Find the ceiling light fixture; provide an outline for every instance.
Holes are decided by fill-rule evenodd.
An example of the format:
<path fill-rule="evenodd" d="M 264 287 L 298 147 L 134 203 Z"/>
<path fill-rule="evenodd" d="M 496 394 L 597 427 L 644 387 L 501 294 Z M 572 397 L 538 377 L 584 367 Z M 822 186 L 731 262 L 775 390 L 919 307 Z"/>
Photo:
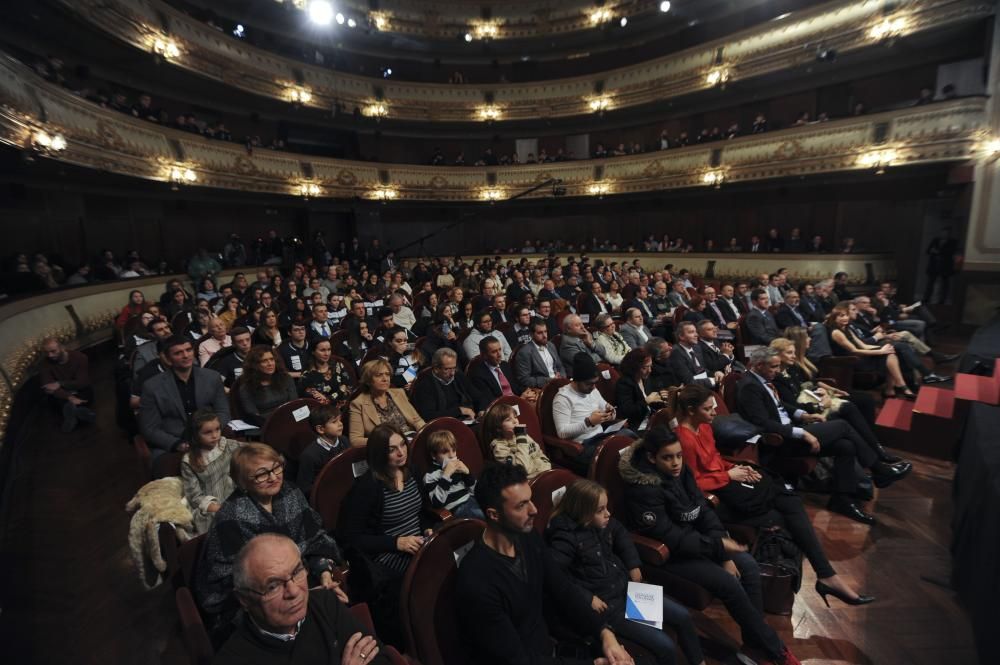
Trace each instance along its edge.
<path fill-rule="evenodd" d="M 590 22 L 595 25 L 610 22 L 614 17 L 612 11 L 606 8 L 599 8 L 592 11 L 589 15 Z"/>
<path fill-rule="evenodd" d="M 611 108 L 612 103 L 610 98 L 603 96 L 589 99 L 589 106 L 592 112 L 600 113 Z"/>
<path fill-rule="evenodd" d="M 388 201 L 396 199 L 398 196 L 398 191 L 393 186 L 384 186 L 372 190 L 369 195 L 372 199 L 380 201 L 384 203 Z"/>
<path fill-rule="evenodd" d="M 706 82 L 709 86 L 724 85 L 730 79 L 730 73 L 728 68 L 722 67 L 711 70 L 706 76 Z"/>
<path fill-rule="evenodd" d="M 152 51 L 156 54 L 161 56 L 166 59 L 170 59 L 177 58 L 180 54 L 180 48 L 172 39 L 157 37 L 153 39 L 152 47 Z"/>
<path fill-rule="evenodd" d="M 628 18 L 623 16 L 620 20 L 619 25 L 623 28 L 627 26 L 628 22 Z"/>
<path fill-rule="evenodd" d="M 718 190 L 725 180 L 725 173 L 720 170 L 714 170 L 705 173 L 702 178 L 703 183 L 710 186 L 714 186 Z"/>
<path fill-rule="evenodd" d="M 886 168 L 892 164 L 897 158 L 897 151 L 891 149 L 876 150 L 870 151 L 860 156 L 858 162 L 862 167 L 869 168 L 874 168 L 877 175 L 881 175 L 885 173 Z"/>
<path fill-rule="evenodd" d="M 343 13 L 338 12 L 335 17 L 335 19 L 338 24 L 339 25 L 343 25 L 345 22 L 345 17 Z"/>
<path fill-rule="evenodd" d="M 317 184 L 310 182 L 303 182 L 298 187 L 298 194 L 307 200 L 310 198 L 314 198 L 320 196 L 323 190 Z"/>
<path fill-rule="evenodd" d="M 501 109 L 495 105 L 487 105 L 479 108 L 478 112 L 479 118 L 488 122 L 499 120 L 502 114 Z"/>
<path fill-rule="evenodd" d="M 481 198 L 485 201 L 492 203 L 502 199 L 504 196 L 504 192 L 499 189 L 484 189 L 481 193 Z"/>
<path fill-rule="evenodd" d="M 334 17 L 334 9 L 330 2 L 326 0 L 313 0 L 309 4 L 307 10 L 307 15 L 312 22 L 320 26 L 326 26 L 330 24 Z"/>
<path fill-rule="evenodd" d="M 660 12 L 665 13 L 669 12 L 671 8 L 671 2 L 665 0 L 659 4 L 659 8 Z"/>

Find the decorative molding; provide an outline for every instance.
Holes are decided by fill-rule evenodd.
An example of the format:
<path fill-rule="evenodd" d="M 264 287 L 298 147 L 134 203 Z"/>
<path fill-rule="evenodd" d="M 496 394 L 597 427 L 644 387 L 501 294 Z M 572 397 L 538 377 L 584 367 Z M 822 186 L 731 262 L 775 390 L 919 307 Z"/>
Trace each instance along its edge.
<path fill-rule="evenodd" d="M 794 14 L 784 21 L 768 22 L 726 37 L 643 63 L 591 75 L 522 84 L 462 85 L 430 84 L 375 79 L 337 72 L 282 57 L 248 45 L 196 20 L 159 0 L 60 0 L 68 8 L 111 35 L 142 50 L 151 51 L 153 42 L 166 36 L 160 25 L 169 26 L 169 38 L 178 45 L 179 55 L 167 59 L 169 63 L 251 93 L 288 101 L 290 86 L 299 86 L 311 94 L 306 106 L 328 110 L 339 104 L 349 111 L 384 100 L 390 119 L 423 122 L 471 122 L 480 119 L 482 106 L 487 99 L 504 110 L 498 122 L 577 116 L 591 113 L 590 101 L 599 82 L 612 108 L 626 108 L 665 100 L 714 87 L 706 77 L 716 66 L 716 55 L 721 51 L 730 80 L 744 80 L 813 63 L 818 43 L 843 53 L 874 47 L 881 42 L 871 36 L 871 26 L 883 18 L 883 3 L 839 0 Z M 906 18 L 904 36 L 990 16 L 996 7 L 989 0 L 924 0 L 905 4 L 896 13 Z"/>
<path fill-rule="evenodd" d="M 500 167 L 442 167 L 372 163 L 320 158 L 259 148 L 250 153 L 240 144 L 212 140 L 140 120 L 93 104 L 39 78 L 31 69 L 10 58 L 0 58 L 0 143 L 30 150 L 30 130 L 43 125 L 65 137 L 68 147 L 53 158 L 84 167 L 166 182 L 178 167 L 192 171 L 190 180 L 173 184 L 300 196 L 302 181 L 317 185 L 322 193 L 316 197 L 349 198 L 356 197 L 413 201 L 478 201 L 503 199 L 552 179 L 560 180 L 568 196 L 597 196 L 656 191 L 848 171 L 876 171 L 910 165 L 969 161 L 981 156 L 987 137 L 985 120 L 986 98 L 973 97 L 753 135 L 711 144 L 605 159 Z M 42 109 L 17 109 L 13 104 L 28 99 L 41 100 Z M 888 126 L 885 143 L 875 145 L 876 128 Z M 550 194 L 544 186 L 524 198 L 543 198 Z M 179 146 L 178 156 L 170 146 Z"/>

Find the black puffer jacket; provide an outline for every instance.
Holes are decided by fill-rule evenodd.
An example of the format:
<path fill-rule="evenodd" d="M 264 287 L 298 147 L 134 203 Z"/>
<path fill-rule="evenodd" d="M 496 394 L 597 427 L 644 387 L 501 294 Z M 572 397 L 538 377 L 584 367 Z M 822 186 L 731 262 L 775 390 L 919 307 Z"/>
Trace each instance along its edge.
<path fill-rule="evenodd" d="M 669 549 L 671 558 L 706 558 L 722 563 L 729 558 L 723 548 L 721 539 L 728 535 L 721 522 L 700 491 L 690 470 L 685 466 L 677 479 L 659 473 L 639 449 L 642 443 L 640 439 L 623 451 L 619 464 L 619 470 L 625 485 L 626 523 L 638 533 L 664 543 Z"/>
<path fill-rule="evenodd" d="M 640 558 L 629 534 L 622 524 L 612 517 L 608 526 L 604 529 L 580 526 L 567 516 L 558 515 L 550 521 L 546 531 L 546 538 L 554 559 L 579 585 L 600 598 L 608 605 L 607 616 L 623 613 L 628 580 L 628 571 L 641 566 Z"/>

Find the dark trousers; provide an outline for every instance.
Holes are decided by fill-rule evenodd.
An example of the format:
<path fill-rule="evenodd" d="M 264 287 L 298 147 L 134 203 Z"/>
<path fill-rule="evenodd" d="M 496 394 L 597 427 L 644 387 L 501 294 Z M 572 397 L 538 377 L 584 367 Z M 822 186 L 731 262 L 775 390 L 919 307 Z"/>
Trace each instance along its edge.
<path fill-rule="evenodd" d="M 820 543 L 800 497 L 795 494 L 781 492 L 773 499 L 770 510 L 762 515 L 751 517 L 738 517 L 730 521 L 730 515 L 733 511 L 723 510 L 722 515 L 724 520 L 755 527 L 780 526 L 787 530 L 796 544 L 811 564 L 818 578 L 823 579 L 836 574 Z M 726 508 L 726 498 L 725 487 L 715 493 L 723 503 L 723 508 Z"/>
<path fill-rule="evenodd" d="M 875 453 L 859 434 L 844 420 L 832 420 L 810 424 L 804 428 L 820 441 L 819 457 L 834 457 L 833 483 L 835 494 L 854 495 L 858 480 L 855 470 L 855 460 L 864 468 L 870 468 L 877 460 Z"/>
<path fill-rule="evenodd" d="M 625 619 L 623 615 L 609 621 L 609 625 L 618 637 L 635 643 L 652 653 L 659 665 L 673 665 L 677 662 L 676 653 L 676 646 L 670 636 L 664 630 Z M 663 600 L 663 625 L 674 629 L 677 635 L 677 640 L 687 662 L 691 665 L 696 665 L 704 661 L 698 637 L 690 613 L 687 608 L 664 595 Z"/>
<path fill-rule="evenodd" d="M 893 341 L 889 342 L 896 352 L 900 362 L 900 368 L 904 378 L 909 383 L 912 379 L 912 373 L 915 369 L 922 377 L 931 372 L 924 366 L 920 356 L 912 346 L 905 342 L 897 342 Z"/>
<path fill-rule="evenodd" d="M 764 650 L 770 657 L 779 657 L 785 648 L 777 634 L 764 620 L 762 592 L 759 567 L 751 555 L 745 552 L 732 554 L 731 558 L 742 576 L 738 580 L 717 563 L 706 559 L 680 559 L 673 556 L 663 565 L 664 569 L 703 587 L 724 603 L 731 616 L 740 625 L 743 642 Z"/>
<path fill-rule="evenodd" d="M 879 443 L 871 425 L 862 412 L 859 406 L 850 401 L 845 401 L 841 406 L 837 413 L 832 416 L 834 419 L 846 421 L 850 426 L 865 442 L 873 452 L 877 449 Z"/>
<path fill-rule="evenodd" d="M 870 393 L 863 391 L 848 391 L 849 395 L 848 399 L 855 405 L 866 422 L 873 430 L 875 426 L 875 420 L 876 402 Z"/>

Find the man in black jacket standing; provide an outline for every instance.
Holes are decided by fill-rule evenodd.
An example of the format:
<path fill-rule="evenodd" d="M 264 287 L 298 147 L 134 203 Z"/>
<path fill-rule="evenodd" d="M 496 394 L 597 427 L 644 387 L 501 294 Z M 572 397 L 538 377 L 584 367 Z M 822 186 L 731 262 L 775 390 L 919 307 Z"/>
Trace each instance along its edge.
<path fill-rule="evenodd" d="M 486 516 L 487 528 L 460 563 L 456 588 L 456 604 L 462 635 L 475 662 L 484 665 L 523 663 L 543 665 L 632 665 L 633 661 L 600 615 L 590 609 L 590 595 L 571 581 L 554 561 L 533 527 L 537 510 L 531 500 L 531 491 L 524 468 L 514 465 L 494 465 L 484 470 L 477 483 L 475 495 Z M 593 636 L 599 640 L 601 656 L 597 658 L 560 657 L 553 653 L 552 643 L 542 609 L 543 593 L 557 600 L 557 605 L 580 634 Z"/>

